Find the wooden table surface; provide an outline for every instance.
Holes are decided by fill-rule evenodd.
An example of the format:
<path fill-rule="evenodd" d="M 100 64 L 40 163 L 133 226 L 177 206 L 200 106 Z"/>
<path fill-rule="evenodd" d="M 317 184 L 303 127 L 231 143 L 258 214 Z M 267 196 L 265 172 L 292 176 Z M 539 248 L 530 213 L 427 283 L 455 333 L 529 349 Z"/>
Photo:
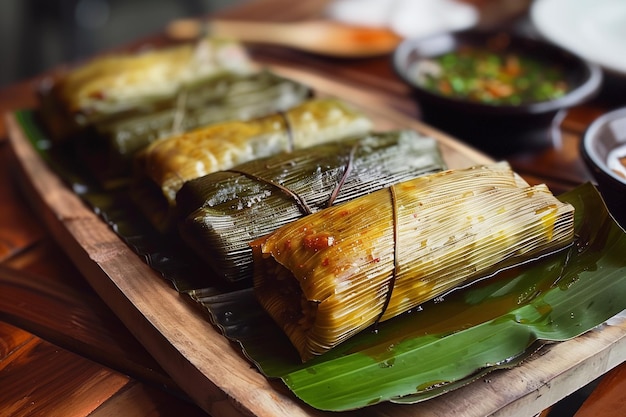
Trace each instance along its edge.
<path fill-rule="evenodd" d="M 20 192 L 21 186 L 13 174 L 14 161 L 6 139 L 6 126 L 0 121 L 0 278 L 0 416 L 103 416 L 113 415 L 132 416 L 207 415 L 188 400 L 178 387 L 89 286 L 50 235 Z M 557 194 L 591 179 L 580 157 L 578 148 L 582 134 L 591 121 L 607 110 L 626 104 L 626 98 L 620 103 L 618 94 L 605 91 L 593 101 L 570 110 L 560 126 L 561 140 L 539 150 L 515 152 L 496 156 L 506 159 L 530 183 L 545 183 Z M 374 92 L 381 106 L 388 106 L 411 116 L 420 117 L 419 107 L 411 97 L 408 89 L 394 74 L 388 57 L 357 60 L 328 59 L 275 47 L 250 46 L 252 57 L 263 63 L 279 63 L 323 74 L 328 73 L 350 85 L 366 88 Z M 576 409 L 576 416 L 623 416 L 626 382 L 626 365 L 621 365 L 575 395 L 545 411 L 544 415 L 573 415 Z M 316 1 L 256 0 L 222 12 L 221 16 L 245 19 L 287 21 L 300 20 L 318 15 L 324 2 Z M 34 106 L 33 80 L 26 80 L 0 90 L 0 112 Z M 150 41 L 162 41 L 158 35 Z"/>

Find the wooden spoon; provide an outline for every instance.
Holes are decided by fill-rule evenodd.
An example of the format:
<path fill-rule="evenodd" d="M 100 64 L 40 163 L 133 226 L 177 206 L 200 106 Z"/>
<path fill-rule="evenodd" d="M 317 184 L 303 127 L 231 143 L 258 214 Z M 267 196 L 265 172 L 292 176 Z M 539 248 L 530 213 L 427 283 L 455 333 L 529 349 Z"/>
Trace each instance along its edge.
<path fill-rule="evenodd" d="M 393 51 L 401 40 L 399 36 L 388 29 L 353 26 L 327 20 L 319 20 L 289 23 L 277 23 L 255 22 L 223 20 L 203 21 L 192 19 L 180 19 L 172 22 L 166 29 L 167 35 L 176 40 L 191 40 L 203 35 L 218 36 L 232 38 L 244 42 L 271 44 L 293 48 L 322 55 L 353 58 L 377 56 L 387 54 Z"/>

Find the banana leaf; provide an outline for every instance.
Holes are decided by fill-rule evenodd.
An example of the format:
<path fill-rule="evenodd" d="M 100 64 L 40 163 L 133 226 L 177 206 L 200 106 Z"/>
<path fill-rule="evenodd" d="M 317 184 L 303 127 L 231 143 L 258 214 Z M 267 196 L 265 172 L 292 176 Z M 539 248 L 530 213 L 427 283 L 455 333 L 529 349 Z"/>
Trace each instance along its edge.
<path fill-rule="evenodd" d="M 31 111 L 16 113 L 20 124 L 42 156 L 95 211 L 144 259 L 173 284 L 174 288 L 202 305 L 226 338 L 239 342 L 245 355 L 267 378 L 280 378 L 298 398 L 315 408 L 336 411 L 356 409 L 380 402 L 415 403 L 440 395 L 498 369 L 514 366 L 536 351 L 541 344 L 568 340 L 591 330 L 626 308 L 626 233 L 609 214 L 601 197 L 593 185 L 585 184 L 557 198 L 575 206 L 575 244 L 564 249 L 506 269 L 429 302 L 409 312 L 364 331 L 323 355 L 303 364 L 290 342 L 258 304 L 251 288 L 223 287 L 205 277 L 197 279 L 199 271 L 171 239 L 160 239 L 120 190 L 113 193 L 98 188 L 78 166 L 71 154 L 55 148 L 43 132 Z"/>
<path fill-rule="evenodd" d="M 422 136 L 413 131 L 406 130 L 369 134 L 359 138 L 329 143 L 252 161 L 187 182 L 177 194 L 177 211 L 181 218 L 179 230 L 184 241 L 213 268 L 215 275 L 229 281 L 252 280 L 252 252 L 249 242 L 271 232 L 280 226 L 329 206 L 342 203 L 396 183 L 445 169 L 437 144 L 434 139 Z"/>

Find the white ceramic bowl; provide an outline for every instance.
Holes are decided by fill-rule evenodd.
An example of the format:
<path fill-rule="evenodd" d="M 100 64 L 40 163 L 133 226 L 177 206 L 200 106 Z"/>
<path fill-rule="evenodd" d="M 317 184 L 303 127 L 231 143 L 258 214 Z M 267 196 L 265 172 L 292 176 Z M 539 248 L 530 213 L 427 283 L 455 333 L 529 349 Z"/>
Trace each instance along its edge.
<path fill-rule="evenodd" d="M 626 108 L 620 108 L 605 114 L 593 121 L 586 131 L 581 144 L 581 154 L 587 166 L 597 183 L 600 191 L 611 213 L 622 226 L 626 228 L 626 176 L 626 166 L 619 166 L 619 157 L 626 157 Z"/>

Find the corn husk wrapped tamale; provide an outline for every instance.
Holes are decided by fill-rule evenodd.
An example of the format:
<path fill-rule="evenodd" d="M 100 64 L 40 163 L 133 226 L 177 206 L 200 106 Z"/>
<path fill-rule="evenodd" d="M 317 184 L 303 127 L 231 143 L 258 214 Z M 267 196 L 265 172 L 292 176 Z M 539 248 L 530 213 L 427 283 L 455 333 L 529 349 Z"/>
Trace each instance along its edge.
<path fill-rule="evenodd" d="M 220 278 L 233 282 L 252 278 L 252 251 L 249 245 L 251 241 L 267 234 L 285 224 L 329 206 L 341 203 L 396 183 L 429 173 L 440 171 L 445 168 L 436 141 L 412 131 L 394 131 L 370 134 L 361 138 L 330 143 L 249 162 L 227 171 L 221 171 L 187 182 L 177 195 L 177 210 L 184 218 L 179 229 L 184 241 L 209 264 Z"/>
<path fill-rule="evenodd" d="M 95 58 L 73 69 L 62 72 L 47 80 L 41 91 L 41 115 L 46 126 L 55 140 L 62 140 L 93 124 L 127 112 L 134 113 L 138 111 L 149 113 L 160 106 L 163 101 L 171 101 L 182 88 L 190 86 L 201 81 L 232 73 L 243 74 L 254 72 L 253 66 L 242 45 L 234 41 L 206 38 L 198 42 L 131 53 L 110 54 Z"/>
<path fill-rule="evenodd" d="M 482 277 L 496 265 L 523 259 L 567 245 L 573 238 L 573 207 L 556 199 L 544 185 L 530 187 L 504 164 L 441 172 L 398 184 L 300 219 L 253 243 L 255 293 L 260 303 L 286 333 L 304 361 L 323 353 L 370 325 L 392 318 L 462 285 Z"/>
<path fill-rule="evenodd" d="M 372 125 L 370 119 L 342 101 L 333 99 L 318 99 L 308 101 L 287 111 L 249 121 L 233 121 L 215 124 L 184 134 L 163 139 L 153 143 L 137 154 L 134 175 L 134 191 L 139 205 L 157 228 L 164 231 L 170 227 L 177 193 L 185 182 L 217 171 L 229 169 L 242 163 L 287 151 L 304 148 L 331 141 L 361 136 L 370 131 Z"/>

